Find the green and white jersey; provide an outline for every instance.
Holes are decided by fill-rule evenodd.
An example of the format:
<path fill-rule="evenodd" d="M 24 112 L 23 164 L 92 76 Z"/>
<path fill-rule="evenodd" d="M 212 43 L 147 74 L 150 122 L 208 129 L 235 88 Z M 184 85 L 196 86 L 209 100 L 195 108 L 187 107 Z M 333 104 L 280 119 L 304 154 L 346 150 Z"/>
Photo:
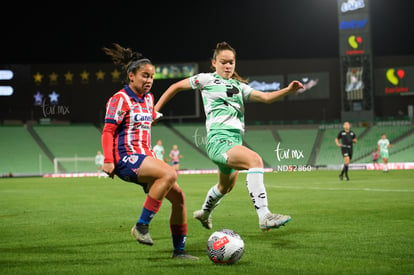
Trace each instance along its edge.
<path fill-rule="evenodd" d="M 378 146 L 380 147 L 380 151 L 383 152 L 388 152 L 388 147 L 390 143 L 388 139 L 380 139 L 378 142 Z"/>
<path fill-rule="evenodd" d="M 211 130 L 236 130 L 243 134 L 245 125 L 244 120 L 244 101 L 248 100 L 249 96 L 253 89 L 246 84 L 233 79 L 224 79 L 215 73 L 200 73 L 189 78 L 191 87 L 201 91 L 206 118 L 206 128 L 208 133 Z"/>
<path fill-rule="evenodd" d="M 159 146 L 158 144 L 153 147 L 153 150 L 156 155 L 157 159 L 163 160 L 164 158 L 164 147 L 160 145 Z"/>
<path fill-rule="evenodd" d="M 104 155 L 100 154 L 98 154 L 97 156 L 96 154 L 95 160 L 95 164 L 98 166 L 102 166 L 104 163 Z"/>

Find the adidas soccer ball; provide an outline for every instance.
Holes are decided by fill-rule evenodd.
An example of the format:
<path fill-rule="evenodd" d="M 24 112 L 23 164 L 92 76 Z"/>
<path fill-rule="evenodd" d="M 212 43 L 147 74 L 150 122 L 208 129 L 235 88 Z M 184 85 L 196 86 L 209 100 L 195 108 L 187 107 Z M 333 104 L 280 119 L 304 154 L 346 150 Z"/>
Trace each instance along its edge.
<path fill-rule="evenodd" d="M 237 263 L 241 258 L 244 252 L 244 242 L 240 235 L 234 231 L 230 229 L 223 229 L 215 232 L 211 234 L 207 242 L 207 254 L 211 261 L 217 264 L 227 264 L 229 265 Z"/>

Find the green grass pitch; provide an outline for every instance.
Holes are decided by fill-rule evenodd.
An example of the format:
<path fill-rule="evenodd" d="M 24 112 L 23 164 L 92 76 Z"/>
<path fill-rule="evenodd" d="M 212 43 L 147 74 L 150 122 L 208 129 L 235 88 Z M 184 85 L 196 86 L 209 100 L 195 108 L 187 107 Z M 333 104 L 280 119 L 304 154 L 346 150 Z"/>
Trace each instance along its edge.
<path fill-rule="evenodd" d="M 192 216 L 192 212 L 200 208 L 207 190 L 217 181 L 217 175 L 180 175 L 178 181 L 187 196 L 188 222 L 187 250 L 192 254 L 200 257 L 200 261 L 171 260 L 172 245 L 168 223 L 170 204 L 166 199 L 149 227 L 155 244 L 150 247 L 138 244 L 130 235 L 130 229 L 139 216 L 145 196 L 140 187 L 117 179 L 79 178 L 20 178 L 0 179 L 0 274 L 7 274 L 345 274 L 414 274 L 414 170 L 384 173 L 377 171 L 350 171 L 350 182 L 339 181 L 337 171 L 265 173 L 270 211 L 292 215 L 292 220 L 284 227 L 264 233 L 259 230 L 257 216 L 249 197 L 245 184 L 246 174 L 241 173 L 234 189 L 215 210 L 213 217 L 213 230 L 205 230 Z M 239 233 L 245 242 L 245 253 L 238 264 L 230 266 L 216 266 L 206 256 L 206 242 L 212 231 L 229 227 Z"/>

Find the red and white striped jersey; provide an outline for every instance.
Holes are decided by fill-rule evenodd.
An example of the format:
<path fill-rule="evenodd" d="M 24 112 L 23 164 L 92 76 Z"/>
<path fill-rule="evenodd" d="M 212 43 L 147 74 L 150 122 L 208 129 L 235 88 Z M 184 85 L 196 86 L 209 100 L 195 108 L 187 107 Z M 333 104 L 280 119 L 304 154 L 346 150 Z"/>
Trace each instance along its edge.
<path fill-rule="evenodd" d="M 123 156 L 133 154 L 143 154 L 155 157 L 155 153 L 151 149 L 151 126 L 152 122 L 155 117 L 154 104 L 154 99 L 153 94 L 149 92 L 139 97 L 131 90 L 129 86 L 125 86 L 124 88 L 113 95 L 109 100 L 106 107 L 105 124 L 103 132 L 102 141 L 105 158 L 105 162 L 113 162 L 116 164 Z M 107 133 L 111 133 L 113 141 L 113 147 L 110 142 L 103 140 L 110 137 Z"/>

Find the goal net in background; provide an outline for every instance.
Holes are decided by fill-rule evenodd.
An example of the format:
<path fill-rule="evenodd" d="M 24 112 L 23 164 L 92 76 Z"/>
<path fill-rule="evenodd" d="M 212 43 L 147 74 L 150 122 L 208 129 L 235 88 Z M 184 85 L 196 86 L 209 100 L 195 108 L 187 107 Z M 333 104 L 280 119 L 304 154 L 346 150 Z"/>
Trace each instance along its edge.
<path fill-rule="evenodd" d="M 76 156 L 72 157 L 58 157 L 53 159 L 54 171 L 55 174 L 60 173 L 82 173 L 97 172 L 97 167 L 95 163 L 95 157 L 79 157 Z"/>

